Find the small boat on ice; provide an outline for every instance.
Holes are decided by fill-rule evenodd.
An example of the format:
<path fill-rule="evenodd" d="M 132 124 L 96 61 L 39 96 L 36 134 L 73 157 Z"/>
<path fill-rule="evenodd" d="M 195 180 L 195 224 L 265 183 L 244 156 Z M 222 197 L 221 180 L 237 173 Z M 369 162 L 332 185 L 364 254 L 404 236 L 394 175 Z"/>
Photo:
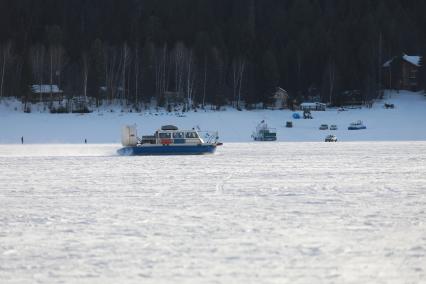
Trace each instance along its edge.
<path fill-rule="evenodd" d="M 253 132 L 252 137 L 255 141 L 275 141 L 277 140 L 277 136 L 276 131 L 274 128 L 269 128 L 267 124 L 263 119 L 257 126 L 255 132 Z"/>
<path fill-rule="evenodd" d="M 118 154 L 130 156 L 135 155 L 196 155 L 214 153 L 217 146 L 223 145 L 218 141 L 219 137 L 217 132 L 203 132 L 204 134 L 203 139 L 201 136 L 201 131 L 191 130 L 181 130 L 177 127 L 172 125 L 167 125 L 163 126 L 152 135 L 139 137 L 137 135 L 137 131 L 135 126 L 125 126 L 122 130 L 122 144 L 124 147 L 118 150 Z"/>
<path fill-rule="evenodd" d="M 357 130 L 366 129 L 366 127 L 361 120 L 358 120 L 358 121 L 350 123 L 349 128 L 348 126 L 348 130 Z"/>

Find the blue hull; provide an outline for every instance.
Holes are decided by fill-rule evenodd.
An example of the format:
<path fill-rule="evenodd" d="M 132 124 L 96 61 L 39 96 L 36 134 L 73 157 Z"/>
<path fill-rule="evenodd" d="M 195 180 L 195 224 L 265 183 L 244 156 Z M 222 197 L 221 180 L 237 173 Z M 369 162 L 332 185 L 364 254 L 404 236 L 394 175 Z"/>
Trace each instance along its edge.
<path fill-rule="evenodd" d="M 275 141 L 278 139 L 275 137 L 271 138 L 267 138 L 257 139 L 253 139 L 256 141 Z"/>
<path fill-rule="evenodd" d="M 348 127 L 348 130 L 359 130 L 366 129 L 366 127 L 364 126 L 360 127 Z"/>
<path fill-rule="evenodd" d="M 125 147 L 118 150 L 117 153 L 120 155 L 129 156 L 158 155 L 197 155 L 214 153 L 216 149 L 216 144 L 207 144 L 205 145 L 159 145 L 151 145 L 143 146 L 145 145 L 130 147 Z"/>

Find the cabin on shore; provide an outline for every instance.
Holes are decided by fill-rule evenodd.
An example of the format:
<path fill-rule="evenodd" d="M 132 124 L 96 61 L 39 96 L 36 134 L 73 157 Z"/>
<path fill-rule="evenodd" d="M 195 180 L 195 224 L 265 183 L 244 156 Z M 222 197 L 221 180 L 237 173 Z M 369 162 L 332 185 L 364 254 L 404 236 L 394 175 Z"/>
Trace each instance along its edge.
<path fill-rule="evenodd" d="M 418 76 L 420 67 L 421 67 L 422 57 L 417 55 L 411 56 L 406 54 L 402 54 L 404 55 L 394 57 L 385 62 L 382 67 L 383 69 L 382 80 L 385 88 L 388 89 L 405 90 L 414 91 L 418 91 L 420 87 L 419 80 Z"/>
<path fill-rule="evenodd" d="M 268 106 L 268 108 L 275 109 L 284 109 L 288 108 L 288 105 L 287 104 L 289 96 L 287 91 L 280 87 L 277 87 L 272 95 L 271 100 L 271 102 Z"/>
<path fill-rule="evenodd" d="M 325 111 L 326 109 L 326 105 L 325 103 L 315 102 L 305 102 L 300 104 L 300 110 L 307 111 Z"/>
<path fill-rule="evenodd" d="M 64 92 L 56 85 L 52 85 L 39 84 L 35 85 L 31 86 L 30 94 L 28 100 L 35 103 L 38 102 L 48 102 L 61 101 L 65 98 L 64 96 Z"/>

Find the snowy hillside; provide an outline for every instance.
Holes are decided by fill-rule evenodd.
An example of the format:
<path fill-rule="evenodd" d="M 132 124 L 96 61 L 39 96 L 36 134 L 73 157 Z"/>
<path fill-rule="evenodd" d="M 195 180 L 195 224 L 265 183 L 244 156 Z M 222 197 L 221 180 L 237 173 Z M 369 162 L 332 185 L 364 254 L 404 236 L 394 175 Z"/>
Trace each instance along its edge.
<path fill-rule="evenodd" d="M 38 113 L 34 111 L 29 114 L 16 111 L 15 106 L 19 109 L 20 105 L 4 102 L 0 107 L 0 143 L 20 143 L 20 137 L 24 135 L 25 143 L 82 143 L 86 138 L 91 143 L 119 143 L 121 127 L 126 124 L 137 124 L 140 135 L 152 133 L 163 124 L 174 124 L 181 128 L 199 127 L 204 130 L 218 130 L 222 141 L 227 142 L 246 142 L 251 141 L 251 135 L 258 122 L 265 119 L 270 127 L 277 128 L 279 141 L 321 141 L 332 131 L 322 131 L 317 129 L 322 123 L 338 125 L 338 130 L 332 132 L 341 141 L 401 141 L 426 140 L 426 98 L 422 93 L 402 92 L 387 92 L 385 100 L 374 103 L 373 108 L 351 109 L 340 111 L 331 108 L 324 112 L 313 112 L 314 120 L 294 120 L 292 116 L 293 112 L 289 110 L 274 111 L 270 110 L 238 111 L 229 107 L 224 111 L 202 111 L 186 113 L 183 118 L 174 113 L 147 111 L 143 113 L 128 113 L 101 111 L 96 111 L 90 114 L 62 114 Z M 356 131 L 347 131 L 349 123 L 362 119 L 368 130 Z M 384 102 L 394 104 L 396 109 L 383 109 Z M 290 129 L 285 127 L 286 121 L 293 121 L 294 127 Z"/>

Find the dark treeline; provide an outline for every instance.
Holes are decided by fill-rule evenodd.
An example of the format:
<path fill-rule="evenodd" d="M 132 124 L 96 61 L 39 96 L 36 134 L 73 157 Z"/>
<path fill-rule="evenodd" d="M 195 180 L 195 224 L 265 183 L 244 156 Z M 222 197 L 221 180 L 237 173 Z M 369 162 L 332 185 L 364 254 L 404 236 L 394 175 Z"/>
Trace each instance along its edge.
<path fill-rule="evenodd" d="M 323 101 L 336 101 L 343 90 L 360 90 L 365 99 L 374 98 L 380 88 L 381 66 L 384 61 L 403 52 L 408 54 L 425 55 L 426 45 L 426 1 L 418 0 L 202 0 L 0 0 L 0 97 L 15 96 L 25 99 L 32 84 L 57 84 L 69 96 L 85 96 L 98 100 L 119 100 L 132 104 L 144 103 L 154 97 L 160 102 L 168 95 L 178 94 L 190 102 L 220 105 L 230 101 L 243 101 L 250 103 L 267 102 L 274 88 L 279 86 L 287 90 L 293 98 L 301 98 L 316 89 Z"/>

